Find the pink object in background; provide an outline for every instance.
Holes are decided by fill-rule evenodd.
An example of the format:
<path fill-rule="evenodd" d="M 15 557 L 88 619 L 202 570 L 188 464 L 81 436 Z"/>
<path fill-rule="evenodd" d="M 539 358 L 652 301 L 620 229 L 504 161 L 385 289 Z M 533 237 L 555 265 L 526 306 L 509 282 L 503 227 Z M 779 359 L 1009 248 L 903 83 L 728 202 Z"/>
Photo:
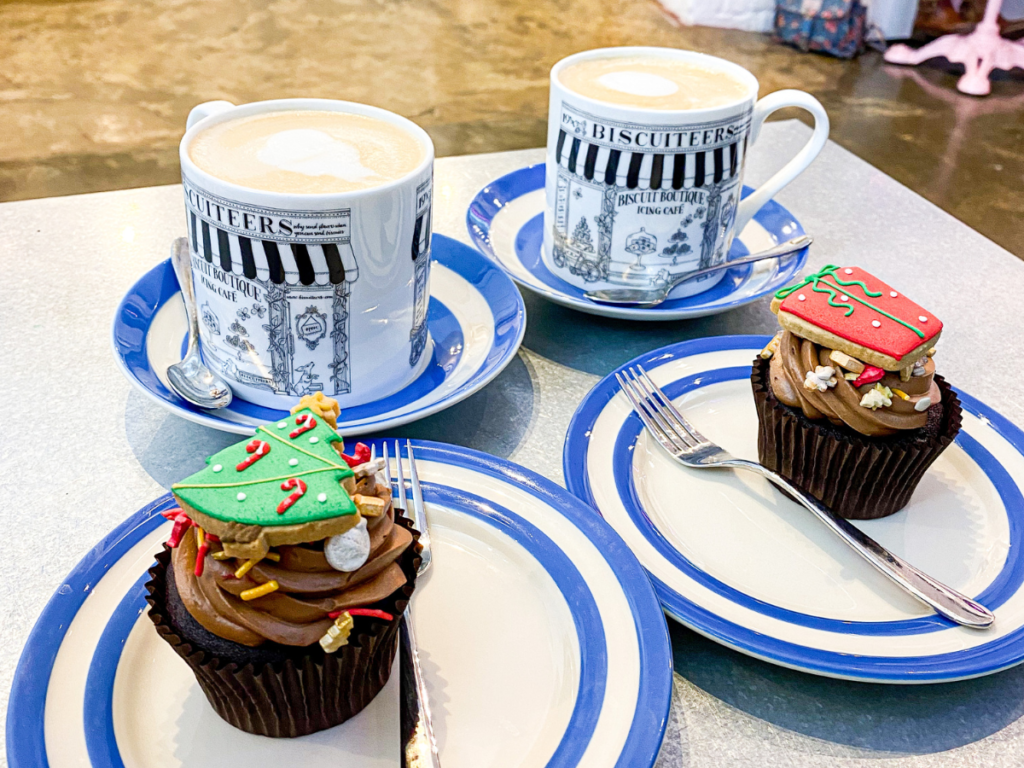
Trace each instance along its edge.
<path fill-rule="evenodd" d="M 915 65 L 932 58 L 943 57 L 954 63 L 962 63 L 965 67 L 965 74 L 958 80 L 957 87 L 961 92 L 972 95 L 987 95 L 990 91 L 989 75 L 993 69 L 1010 70 L 1016 67 L 1024 68 L 1024 44 L 1001 38 L 997 21 L 1003 0 L 989 0 L 982 20 L 972 32 L 966 35 L 946 35 L 916 50 L 902 44 L 892 46 L 883 56 L 887 62 L 896 64 Z"/>

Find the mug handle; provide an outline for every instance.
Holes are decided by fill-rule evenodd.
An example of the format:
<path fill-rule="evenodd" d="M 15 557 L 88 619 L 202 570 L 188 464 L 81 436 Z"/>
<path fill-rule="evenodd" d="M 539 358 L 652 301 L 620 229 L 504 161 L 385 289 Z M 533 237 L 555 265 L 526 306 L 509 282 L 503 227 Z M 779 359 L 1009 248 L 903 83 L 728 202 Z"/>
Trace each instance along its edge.
<path fill-rule="evenodd" d="M 814 119 L 814 133 L 801 150 L 766 182 L 738 204 L 734 231 L 738 235 L 754 215 L 783 188 L 805 170 L 825 145 L 829 132 L 829 118 L 824 108 L 816 98 L 803 91 L 788 89 L 771 93 L 757 102 L 753 110 L 749 146 L 755 143 L 766 118 L 777 110 L 787 107 L 798 107 L 810 112 Z"/>
<path fill-rule="evenodd" d="M 190 129 L 193 125 L 210 115 L 218 113 L 234 107 L 235 105 L 227 101 L 220 100 L 207 102 L 198 105 L 191 110 L 187 118 L 186 125 L 186 130 Z"/>

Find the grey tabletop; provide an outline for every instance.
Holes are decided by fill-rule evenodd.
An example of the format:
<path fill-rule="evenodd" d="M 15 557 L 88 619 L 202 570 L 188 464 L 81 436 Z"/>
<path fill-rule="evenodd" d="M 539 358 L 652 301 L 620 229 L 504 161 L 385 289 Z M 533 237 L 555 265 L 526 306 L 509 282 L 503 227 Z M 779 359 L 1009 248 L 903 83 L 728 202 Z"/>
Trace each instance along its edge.
<path fill-rule="evenodd" d="M 205 457 L 238 439 L 169 415 L 130 387 L 115 365 L 109 336 L 113 314 L 123 294 L 147 269 L 166 257 L 170 240 L 185 231 L 181 187 L 171 186 L 0 204 L 0 508 L 6 532 L 0 539 L 0 705 L 4 710 L 17 660 L 35 619 L 66 573 L 113 526 L 167 489 L 171 482 L 200 468 Z M 977 680 L 933 686 L 885 686 L 840 682 L 782 669 L 723 648 L 670 621 L 675 661 L 674 702 L 658 766 L 912 766 L 1024 764 L 1024 666 Z M 1020 344 L 1019 291 L 1024 282 L 1024 265 L 1003 249 L 831 142 L 812 166 L 778 196 L 816 239 L 808 265 L 858 264 L 917 295 L 944 321 L 942 372 L 955 384 L 1024 425 L 1024 384 L 1003 370 L 1008 352 Z M 446 411 L 389 433 L 456 443 L 511 459 L 562 483 L 561 450 L 566 429 L 578 402 L 601 376 L 642 352 L 677 341 L 711 335 L 771 332 L 776 324 L 766 299 L 713 318 L 657 324 L 635 323 L 583 315 L 524 292 L 529 321 L 520 354 L 489 387 Z M 492 178 L 544 158 L 542 149 L 441 159 L 436 165 L 436 231 L 468 242 L 464 213 L 472 196 Z M 796 120 L 767 124 L 751 156 L 745 180 L 755 186 L 796 152 L 810 131 Z"/>

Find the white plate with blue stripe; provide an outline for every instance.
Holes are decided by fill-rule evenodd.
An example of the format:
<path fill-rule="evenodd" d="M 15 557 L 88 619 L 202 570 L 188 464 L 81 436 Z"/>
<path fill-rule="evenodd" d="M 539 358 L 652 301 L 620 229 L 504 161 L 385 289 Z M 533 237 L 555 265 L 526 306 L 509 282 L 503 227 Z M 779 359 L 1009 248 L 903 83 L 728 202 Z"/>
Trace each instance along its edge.
<path fill-rule="evenodd" d="M 435 234 L 432 241 L 431 296 L 426 319 L 433 343 L 433 358 L 422 374 L 408 386 L 387 398 L 343 409 L 337 428 L 348 437 L 407 424 L 454 405 L 489 384 L 515 356 L 526 329 L 525 309 L 521 295 L 504 273 L 472 248 L 447 237 Z M 229 407 L 219 410 L 204 410 L 186 402 L 169 389 L 166 367 L 181 360 L 187 345 L 187 322 L 177 282 L 168 260 L 151 269 L 128 292 L 115 313 L 113 343 L 116 360 L 128 380 L 150 399 L 179 416 L 216 429 L 241 434 L 253 434 L 256 427 L 288 415 L 283 411 L 262 407 L 236 397 Z"/>
<path fill-rule="evenodd" d="M 568 489 L 595 507 L 632 549 L 650 575 L 666 612 L 683 624 L 734 649 L 783 666 L 832 677 L 884 683 L 933 683 L 986 675 L 1024 662 L 1024 433 L 996 411 L 957 389 L 963 406 L 963 427 L 956 441 L 932 465 L 905 510 L 881 520 L 857 521 L 856 525 L 893 552 L 996 612 L 995 628 L 980 631 L 959 627 L 941 618 L 891 584 L 802 509 L 757 475 L 726 470 L 692 470 L 677 465 L 643 429 L 611 374 L 596 385 L 581 404 L 570 425 L 562 458 Z M 725 336 L 678 343 L 646 354 L 618 369 L 641 363 L 702 433 L 737 456 L 757 460 L 757 420 L 749 381 L 752 361 L 769 336 Z"/>
<path fill-rule="evenodd" d="M 437 443 L 416 442 L 417 461 L 431 522 L 434 566 L 417 585 L 415 627 L 444 768 L 483 768 L 487 766 L 635 768 L 654 764 L 666 726 L 672 685 L 672 657 L 665 620 L 649 580 L 622 540 L 584 504 L 556 485 L 512 463 L 469 450 Z M 204 698 L 189 669 L 155 631 L 145 612 L 145 574 L 171 527 L 158 513 L 175 505 L 168 494 L 134 514 L 97 545 L 71 573 L 43 611 L 26 644 L 14 678 L 7 721 L 7 754 L 10 768 L 169 768 L 186 765 L 307 766 L 363 768 L 398 765 L 399 751 L 397 674 L 365 711 L 346 724 L 304 738 L 278 740 L 246 734 L 222 722 Z"/>
<path fill-rule="evenodd" d="M 729 269 L 719 284 L 705 292 L 684 298 L 672 298 L 655 307 L 645 308 L 601 304 L 586 298 L 584 290 L 572 285 L 550 272 L 542 260 L 545 165 L 539 164 L 518 169 L 488 184 L 473 199 L 467 213 L 467 227 L 477 248 L 497 264 L 517 283 L 557 303 L 591 314 L 628 319 L 653 321 L 695 318 L 721 313 L 757 300 L 788 285 L 802 268 L 807 258 L 807 247 L 787 257 Z M 734 240 L 728 258 L 735 259 L 765 249 L 805 233 L 803 227 L 789 211 L 775 201 L 769 201 Z M 744 197 L 753 190 L 744 186 Z"/>

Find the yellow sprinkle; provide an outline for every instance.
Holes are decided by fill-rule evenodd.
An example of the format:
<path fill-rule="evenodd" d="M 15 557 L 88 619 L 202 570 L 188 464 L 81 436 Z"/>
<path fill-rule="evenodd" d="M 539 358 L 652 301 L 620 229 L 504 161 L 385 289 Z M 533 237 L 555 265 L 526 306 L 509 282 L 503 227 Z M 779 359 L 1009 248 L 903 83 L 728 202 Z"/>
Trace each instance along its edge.
<path fill-rule="evenodd" d="M 855 380 L 859 377 L 859 373 L 849 372 L 844 373 L 844 378 L 849 381 Z"/>
<path fill-rule="evenodd" d="M 261 597 L 276 591 L 279 587 L 277 580 L 271 580 L 257 587 L 245 590 L 240 593 L 240 596 L 243 601 L 250 601 Z"/>
<path fill-rule="evenodd" d="M 279 562 L 281 558 L 279 553 L 269 552 L 263 557 L 274 562 Z"/>
<path fill-rule="evenodd" d="M 212 554 L 213 560 L 222 561 L 232 559 L 227 553 L 226 551 L 222 550 Z"/>
<path fill-rule="evenodd" d="M 898 389 L 892 388 L 891 392 L 899 397 L 904 400 L 909 400 L 910 396 L 904 392 Z"/>
<path fill-rule="evenodd" d="M 235 578 L 240 579 L 244 577 L 262 558 L 253 558 L 248 560 L 234 572 Z"/>
<path fill-rule="evenodd" d="M 201 527 L 197 526 L 195 528 L 195 533 L 197 548 L 201 548 L 205 542 L 205 536 L 204 532 Z"/>

